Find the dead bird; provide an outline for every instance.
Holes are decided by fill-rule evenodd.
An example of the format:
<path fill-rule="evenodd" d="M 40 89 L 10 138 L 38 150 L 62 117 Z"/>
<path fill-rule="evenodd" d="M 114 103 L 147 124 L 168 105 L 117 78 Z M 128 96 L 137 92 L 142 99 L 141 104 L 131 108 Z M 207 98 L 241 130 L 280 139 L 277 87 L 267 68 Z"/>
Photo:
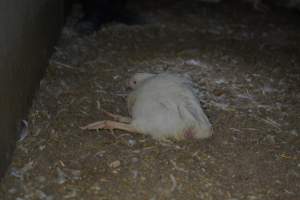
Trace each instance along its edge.
<path fill-rule="evenodd" d="M 157 74 L 145 73 L 137 73 L 129 80 L 128 85 L 132 88 L 132 92 L 127 96 L 128 111 L 132 118 L 129 118 L 107 112 L 104 113 L 118 121 L 103 120 L 80 128 L 89 130 L 98 129 L 117 129 L 127 131 L 133 133 L 139 133 L 149 135 L 156 139 L 174 138 L 178 140 L 183 139 L 188 139 L 209 138 L 212 134 L 212 127 L 207 117 L 203 111 L 197 98 L 193 91 L 192 82 L 189 78 L 174 74 L 166 73 Z"/>

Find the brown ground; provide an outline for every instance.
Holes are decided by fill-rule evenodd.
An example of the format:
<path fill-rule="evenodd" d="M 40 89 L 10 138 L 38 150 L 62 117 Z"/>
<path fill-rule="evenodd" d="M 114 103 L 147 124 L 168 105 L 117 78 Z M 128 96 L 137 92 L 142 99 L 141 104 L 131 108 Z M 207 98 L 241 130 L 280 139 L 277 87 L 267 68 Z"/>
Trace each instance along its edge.
<path fill-rule="evenodd" d="M 76 34 L 72 29 L 72 18 L 64 30 L 62 36 L 29 116 L 29 137 L 18 143 L 13 162 L 1 185 L 0 199 L 15 199 L 19 200 L 36 199 L 54 200 L 58 199 L 155 200 L 165 199 L 188 200 L 202 199 L 235 200 L 243 199 L 252 200 L 293 200 L 300 199 L 300 94 L 300 37 L 299 14 L 281 11 L 262 13 L 253 11 L 246 5 L 238 8 L 228 4 L 212 6 L 202 5 L 196 3 L 186 4 L 183 1 L 158 7 L 146 5 L 140 14 L 150 23 L 145 25 L 131 26 L 116 23 L 108 25 L 94 35 L 83 37 Z M 214 135 L 211 139 L 199 141 L 159 142 L 145 136 L 129 134 L 117 131 L 113 134 L 108 131 L 82 131 L 77 127 L 105 117 L 101 112 L 101 108 L 126 115 L 124 96 L 126 79 L 134 73 L 144 71 L 157 72 L 166 71 L 189 72 L 200 91 L 199 96 L 214 127 Z"/>

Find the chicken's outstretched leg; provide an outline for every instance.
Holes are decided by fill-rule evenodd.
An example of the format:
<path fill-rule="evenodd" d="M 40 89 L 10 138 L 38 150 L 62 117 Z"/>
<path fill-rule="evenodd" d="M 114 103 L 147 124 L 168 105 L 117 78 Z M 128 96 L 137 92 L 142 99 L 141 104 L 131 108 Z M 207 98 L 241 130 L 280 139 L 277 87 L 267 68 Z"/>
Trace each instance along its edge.
<path fill-rule="evenodd" d="M 126 131 L 132 133 L 140 133 L 137 129 L 130 124 L 123 123 L 107 120 L 103 120 L 105 121 L 100 121 L 89 124 L 85 126 L 81 127 L 80 128 L 84 130 L 89 130 L 106 129 L 111 130 L 116 129 Z"/>
<path fill-rule="evenodd" d="M 131 122 L 131 118 L 122 116 L 120 115 L 114 114 L 110 112 L 103 110 L 103 113 L 117 121 L 124 123 L 129 123 Z"/>

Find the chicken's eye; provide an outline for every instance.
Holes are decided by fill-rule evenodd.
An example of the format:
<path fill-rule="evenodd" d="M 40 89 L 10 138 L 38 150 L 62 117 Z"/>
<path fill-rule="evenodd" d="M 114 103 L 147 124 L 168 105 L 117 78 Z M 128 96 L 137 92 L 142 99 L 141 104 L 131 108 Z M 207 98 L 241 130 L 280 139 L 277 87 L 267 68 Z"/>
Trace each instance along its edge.
<path fill-rule="evenodd" d="M 135 84 L 138 82 L 134 81 L 132 82 Z"/>

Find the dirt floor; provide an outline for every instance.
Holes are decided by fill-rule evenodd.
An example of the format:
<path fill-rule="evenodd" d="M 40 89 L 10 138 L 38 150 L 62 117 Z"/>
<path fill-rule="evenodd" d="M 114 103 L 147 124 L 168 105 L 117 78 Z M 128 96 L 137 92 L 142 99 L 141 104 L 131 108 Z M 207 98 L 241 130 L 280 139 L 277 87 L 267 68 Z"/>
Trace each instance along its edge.
<path fill-rule="evenodd" d="M 158 200 L 162 199 L 183 200 L 209 199 L 226 200 L 293 200 L 300 199 L 300 33 L 300 14 L 281 10 L 261 12 L 252 10 L 250 5 L 219 4 L 213 5 L 201 4 L 196 1 L 188 3 L 181 1 L 168 1 L 159 5 L 145 5 L 139 8 L 140 14 L 145 20 L 147 24 L 130 26 L 119 23 L 108 24 L 96 33 L 89 36 L 80 36 L 72 29 L 77 16 L 70 18 L 63 32 L 44 79 L 41 84 L 29 116 L 29 135 L 18 143 L 13 162 L 0 186 L 0 199 L 29 200 L 33 199 L 52 200 L 60 199 L 143 200 Z M 146 136 L 117 131 L 83 131 L 78 127 L 94 121 L 108 118 L 101 113 L 101 108 L 127 116 L 125 97 L 127 93 L 126 80 L 136 72 L 163 72 L 190 73 L 199 91 L 199 98 L 214 128 L 214 137 L 206 140 L 196 140 L 160 142 Z"/>

